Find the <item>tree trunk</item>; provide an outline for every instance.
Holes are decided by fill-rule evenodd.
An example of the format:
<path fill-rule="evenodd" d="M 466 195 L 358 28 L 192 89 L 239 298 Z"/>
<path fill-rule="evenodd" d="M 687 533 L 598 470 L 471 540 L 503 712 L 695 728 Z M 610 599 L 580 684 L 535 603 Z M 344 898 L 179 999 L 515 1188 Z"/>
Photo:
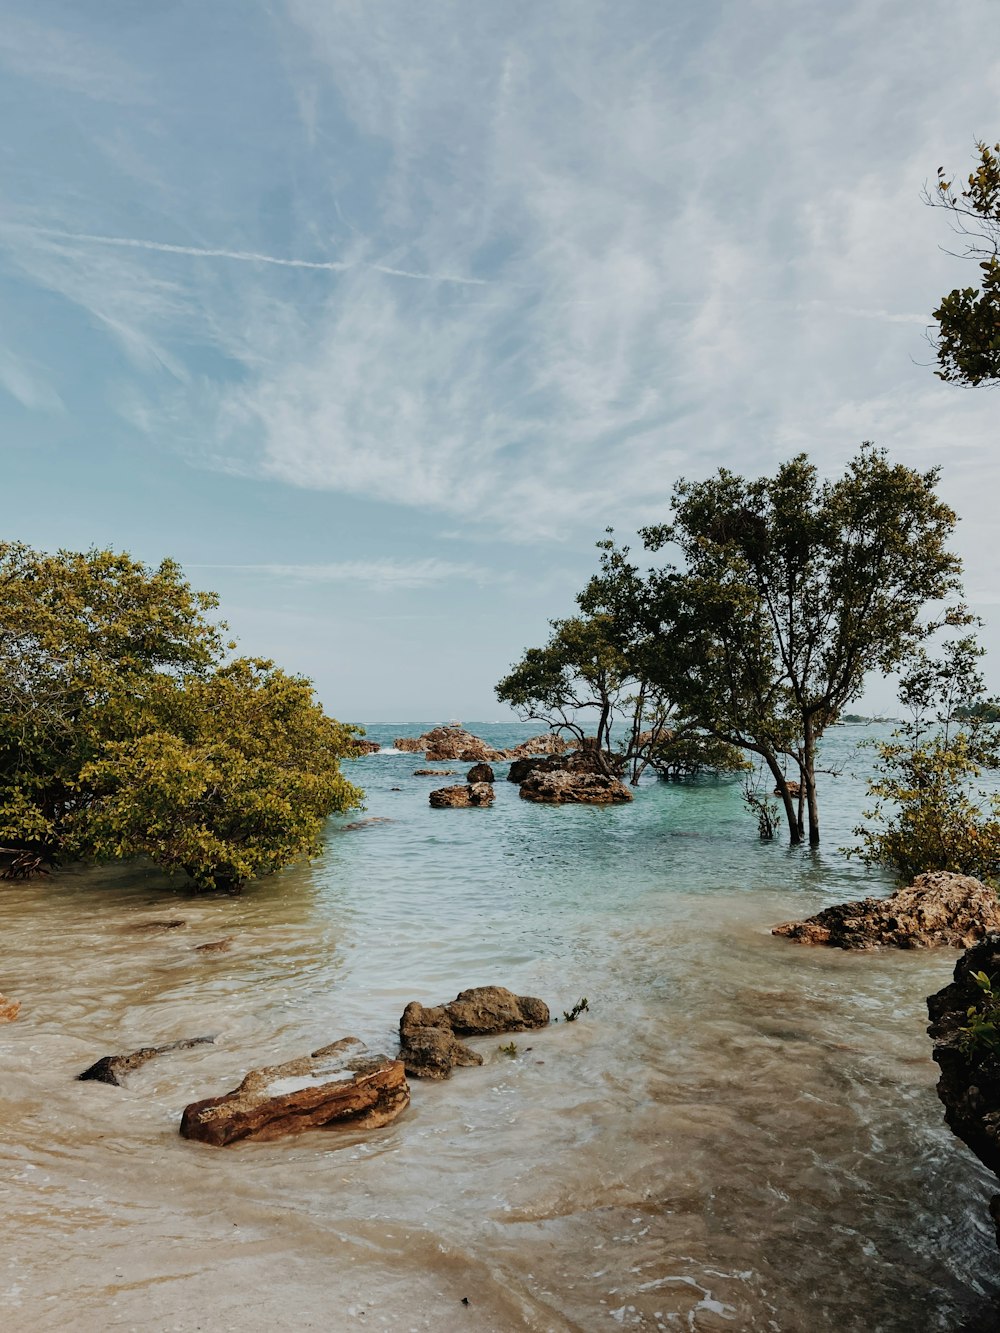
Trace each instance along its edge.
<path fill-rule="evenodd" d="M 809 845 L 816 848 L 820 843 L 819 819 L 815 777 L 815 739 L 811 719 L 807 718 L 804 725 L 804 746 L 801 773 L 805 792 L 809 829 Z"/>
<path fill-rule="evenodd" d="M 763 757 L 774 778 L 777 791 L 781 798 L 785 813 L 792 845 L 799 845 L 802 840 L 802 834 L 799 816 L 789 790 L 787 781 L 776 756 L 769 752 L 764 752 Z"/>

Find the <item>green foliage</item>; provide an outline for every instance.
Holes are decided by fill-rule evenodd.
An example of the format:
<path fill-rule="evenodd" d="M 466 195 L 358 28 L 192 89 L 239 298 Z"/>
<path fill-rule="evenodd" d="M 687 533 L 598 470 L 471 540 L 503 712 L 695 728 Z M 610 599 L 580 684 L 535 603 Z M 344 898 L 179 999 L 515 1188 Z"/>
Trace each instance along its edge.
<path fill-rule="evenodd" d="M 705 773 L 720 775 L 740 773 L 752 767 L 740 749 L 708 733 L 683 727 L 665 733 L 651 750 L 650 765 L 663 780 L 678 781 L 693 778 Z"/>
<path fill-rule="evenodd" d="M 662 733 L 671 710 L 663 695 L 654 689 L 635 671 L 627 646 L 616 632 L 614 617 L 598 607 L 582 615 L 552 622 L 552 633 L 545 647 L 528 649 L 519 663 L 496 685 L 497 698 L 515 708 L 521 717 L 542 722 L 551 730 L 571 733 L 582 744 L 589 731 L 596 735 L 595 755 L 601 763 L 617 743 L 616 722 L 625 723 L 620 750 L 632 765 L 631 780 L 636 783 L 651 750 Z"/>
<path fill-rule="evenodd" d="M 968 1023 L 960 1028 L 960 1047 L 967 1056 L 984 1051 L 997 1052 L 1000 1048 L 1000 997 L 995 993 L 993 980 L 983 971 L 971 974 L 971 979 L 984 994 L 980 1005 L 969 1006 L 967 1010 Z"/>
<path fill-rule="evenodd" d="M 992 146 L 980 141 L 977 145 L 978 160 L 965 189 L 957 192 L 940 167 L 934 193 L 926 195 L 929 203 L 949 210 L 955 231 L 966 239 L 963 256 L 977 261 L 981 274 L 979 287 L 956 288 L 946 295 L 932 315 L 938 324 L 937 347 L 939 377 L 946 381 L 975 386 L 1000 382 L 1000 182 L 1000 143 Z"/>
<path fill-rule="evenodd" d="M 512 1059 L 516 1057 L 518 1053 L 518 1046 L 513 1040 L 509 1044 L 498 1046 L 498 1052 Z"/>
<path fill-rule="evenodd" d="M 586 997 L 582 997 L 572 1008 L 570 1011 L 564 1011 L 563 1015 L 564 1019 L 567 1023 L 576 1021 L 580 1014 L 589 1010 L 589 1005 Z"/>
<path fill-rule="evenodd" d="M 323 816 L 357 804 L 361 794 L 341 777 L 337 759 L 352 755 L 352 731 L 324 716 L 307 681 L 285 675 L 265 661 L 237 660 L 223 667 L 224 627 L 205 618 L 218 599 L 192 590 L 171 560 L 152 570 L 124 555 L 106 551 L 38 553 L 20 544 L 0 543 L 0 844 L 20 859 L 52 863 L 69 857 L 118 858 L 144 853 L 166 868 L 184 867 L 200 886 L 234 886 L 315 850 Z"/>
<path fill-rule="evenodd" d="M 868 786 L 876 804 L 863 815 L 870 822 L 854 830 L 862 841 L 852 851 L 867 862 L 890 866 L 907 879 L 929 870 L 948 870 L 990 881 L 1000 880 L 1000 796 L 975 789 L 975 782 L 985 771 L 1000 767 L 1000 746 L 987 709 L 978 709 L 984 684 L 976 665 L 983 651 L 968 637 L 947 643 L 938 661 L 921 654 L 901 683 L 901 698 L 912 719 L 894 732 L 890 741 L 874 744 L 878 754 L 878 775 Z M 961 711 L 967 720 L 961 727 L 956 721 Z"/>
<path fill-rule="evenodd" d="M 703 482 L 678 481 L 673 494 L 674 521 L 643 530 L 647 550 L 676 549 L 679 559 L 641 577 L 624 550 L 605 549 L 603 582 L 622 594 L 615 603 L 615 632 L 632 645 L 633 669 L 674 701 L 679 715 L 718 739 L 760 756 L 776 782 L 793 842 L 802 837 L 801 808 L 788 791 L 787 765 L 799 770 L 812 843 L 819 843 L 816 748 L 825 730 L 863 690 L 866 672 L 893 672 L 912 655 L 931 629 L 921 614 L 926 604 L 958 592 L 960 561 L 946 548 L 956 516 L 935 494 L 938 470 L 922 473 L 890 463 L 885 453 L 866 443 L 838 480 L 823 481 L 804 454 L 780 466 L 774 476 L 748 480 L 723 469 Z M 959 622 L 965 614 L 959 609 L 948 614 Z"/>

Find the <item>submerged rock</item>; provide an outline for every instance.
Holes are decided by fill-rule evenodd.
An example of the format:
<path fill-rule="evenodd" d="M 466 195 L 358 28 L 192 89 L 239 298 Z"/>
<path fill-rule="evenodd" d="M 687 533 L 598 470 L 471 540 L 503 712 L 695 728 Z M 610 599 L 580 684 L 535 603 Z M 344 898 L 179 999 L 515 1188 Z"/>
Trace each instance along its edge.
<path fill-rule="evenodd" d="M 0 994 L 0 1022 L 9 1022 L 13 1021 L 17 1018 L 21 1008 L 21 1002 L 12 1000 Z"/>
<path fill-rule="evenodd" d="M 183 1039 L 157 1047 L 147 1047 L 128 1053 L 102 1057 L 76 1077 L 81 1081 L 99 1081 L 117 1086 L 124 1086 L 123 1079 L 128 1075 L 144 1065 L 157 1056 L 175 1051 L 188 1049 L 201 1044 L 212 1044 L 215 1040 L 215 1036 L 204 1036 L 190 1039 Z"/>
<path fill-rule="evenodd" d="M 221 1146 L 242 1140 L 266 1141 L 312 1128 L 341 1124 L 356 1128 L 378 1128 L 393 1121 L 409 1104 L 409 1090 L 402 1061 L 371 1053 L 361 1040 L 350 1036 L 306 1056 L 279 1065 L 252 1070 L 237 1088 L 223 1095 L 190 1104 L 184 1109 L 180 1129 L 181 1136 Z"/>
<path fill-rule="evenodd" d="M 492 785 L 483 782 L 472 784 L 451 786 L 433 791 L 429 794 L 430 805 L 435 808 L 449 808 L 482 807 L 492 805 L 495 797 Z"/>
<path fill-rule="evenodd" d="M 453 776 L 458 770 L 431 769 L 425 768 L 419 768 L 413 771 L 413 776 Z"/>
<path fill-rule="evenodd" d="M 522 799 L 543 803 L 577 803 L 602 804 L 631 802 L 634 798 L 628 787 L 617 778 L 593 772 L 549 771 L 534 770 L 521 783 L 520 794 Z"/>
<path fill-rule="evenodd" d="M 400 1021 L 401 1057 L 410 1076 L 440 1080 L 449 1077 L 454 1066 L 482 1065 L 482 1057 L 458 1040 L 459 1036 L 483 1035 L 521 1031 L 546 1026 L 550 1018 L 548 1006 L 537 997 L 519 996 L 503 987 L 488 986 L 464 990 L 451 1003 L 427 1008 L 415 1001 L 407 1005 Z"/>
<path fill-rule="evenodd" d="M 958 959 L 953 982 L 926 1000 L 931 1021 L 928 1032 L 934 1043 L 932 1054 L 941 1071 L 937 1089 L 949 1127 L 991 1171 L 1000 1176 L 1000 1030 L 982 1029 L 981 1024 L 991 1022 L 991 1015 L 1000 1026 L 1000 1013 L 992 1014 L 994 1002 L 975 975 L 983 974 L 1000 989 L 1000 934 L 992 932 Z M 1000 1193 L 992 1198 L 989 1209 L 997 1230 L 997 1241 L 1000 1246 Z"/>
<path fill-rule="evenodd" d="M 494 772 L 491 766 L 485 763 L 477 763 L 469 771 L 467 775 L 467 782 L 470 784 L 487 783 L 492 784 L 495 780 Z"/>
<path fill-rule="evenodd" d="M 913 883 L 883 898 L 872 898 L 832 906 L 803 921 L 783 923 L 771 932 L 800 942 L 849 949 L 872 949 L 881 947 L 918 948 L 939 946 L 970 947 L 991 931 L 1000 931 L 1000 904 L 996 892 L 975 878 L 947 871 L 931 871 L 917 877 Z"/>

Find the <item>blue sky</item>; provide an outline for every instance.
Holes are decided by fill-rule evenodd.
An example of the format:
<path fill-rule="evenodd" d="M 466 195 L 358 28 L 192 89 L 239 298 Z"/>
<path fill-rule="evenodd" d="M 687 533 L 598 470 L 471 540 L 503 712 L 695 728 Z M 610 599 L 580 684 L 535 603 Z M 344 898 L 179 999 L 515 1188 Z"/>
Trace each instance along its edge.
<path fill-rule="evenodd" d="M 919 201 L 938 165 L 967 173 L 976 137 L 1000 138 L 1000 77 L 990 0 L 944 5 L 861 0 L 821 6 L 783 0 L 551 0 L 547 3 L 124 0 L 1 2 L 0 388 L 5 534 L 43 547 L 113 545 L 150 561 L 176 556 L 199 586 L 216 588 L 243 647 L 313 676 L 330 711 L 353 721 L 499 717 L 492 684 L 571 602 L 595 564 L 593 545 L 610 523 L 623 535 L 664 515 L 674 478 L 704 476 L 722 464 L 756 475 L 803 448 L 831 474 L 868 438 L 915 466 L 943 465 L 942 491 L 963 517 L 957 544 L 1000 676 L 997 396 L 940 384 L 924 334 L 938 297 L 975 274 L 939 249 L 950 242 L 945 218 Z M 875 683 L 868 701 L 888 707 L 892 689 Z"/>

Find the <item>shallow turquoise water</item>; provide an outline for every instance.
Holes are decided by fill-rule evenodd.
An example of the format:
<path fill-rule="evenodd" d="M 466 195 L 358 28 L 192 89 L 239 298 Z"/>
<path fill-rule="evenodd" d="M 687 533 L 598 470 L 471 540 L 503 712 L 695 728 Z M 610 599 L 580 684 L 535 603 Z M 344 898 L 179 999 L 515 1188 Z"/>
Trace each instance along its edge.
<path fill-rule="evenodd" d="M 201 899 L 136 868 L 81 873 L 3 890 L 4 951 L 0 990 L 23 1001 L 22 1017 L 0 1033 L 11 1245 L 0 1269 L 0 1307 L 6 1328 L 273 1328 L 345 1328 L 907 1330 L 997 1328 L 998 1261 L 984 1206 L 995 1184 L 942 1125 L 922 999 L 950 976 L 953 952 L 856 956 L 801 948 L 769 935 L 772 923 L 887 887 L 885 878 L 838 854 L 863 806 L 865 758 L 853 752 L 864 728 L 832 732 L 823 761 L 845 770 L 823 784 L 824 847 L 817 853 L 758 842 L 734 780 L 674 786 L 648 781 L 624 808 L 544 807 L 521 801 L 499 765 L 493 809 L 431 811 L 422 755 L 381 753 L 356 762 L 351 773 L 367 790 L 367 812 L 330 822 L 324 858 L 253 887 L 241 899 Z M 406 1001 L 442 1002 L 467 986 L 493 982 L 544 997 L 557 1015 L 586 994 L 589 1013 L 518 1040 L 513 1060 L 482 1038 L 483 1069 L 460 1070 L 446 1085 L 414 1084 L 411 1109 L 391 1127 L 367 1137 L 329 1133 L 217 1152 L 179 1140 L 175 1128 L 185 1102 L 233 1087 L 248 1067 L 295 1056 L 351 1032 L 386 1050 Z M 218 1043 L 154 1062 L 122 1090 L 71 1081 L 97 1055 L 209 1031 Z M 531 728 L 465 723 L 495 745 L 516 744 Z M 385 744 L 425 726 L 369 728 Z M 232 935 L 229 951 L 200 954 L 195 946 Z"/>

